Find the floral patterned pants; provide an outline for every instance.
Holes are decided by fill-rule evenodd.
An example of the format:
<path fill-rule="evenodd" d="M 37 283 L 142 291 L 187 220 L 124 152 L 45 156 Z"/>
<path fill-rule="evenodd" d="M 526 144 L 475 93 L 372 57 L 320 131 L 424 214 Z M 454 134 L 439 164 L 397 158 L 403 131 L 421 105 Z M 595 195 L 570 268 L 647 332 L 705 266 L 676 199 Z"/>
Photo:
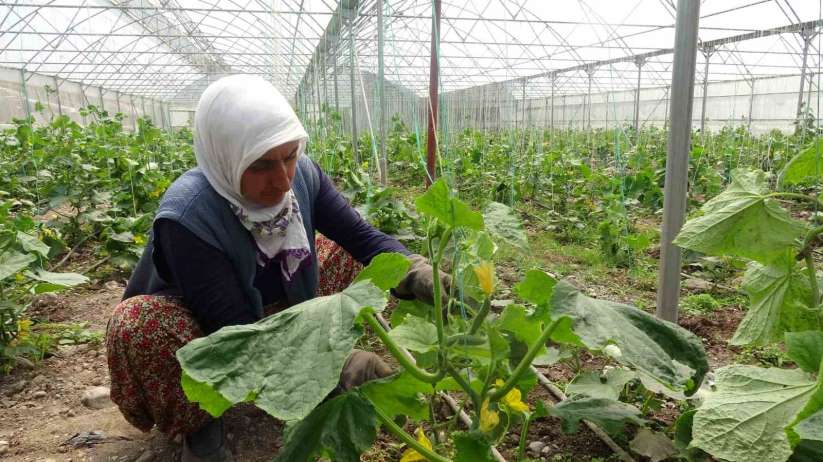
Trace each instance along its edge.
<path fill-rule="evenodd" d="M 178 297 L 140 295 L 124 300 L 115 307 L 107 328 L 106 339 L 107 356 L 111 379 L 111 396 L 128 422 L 143 431 L 148 431 L 156 424 L 161 432 L 173 435 L 190 433 L 202 427 L 212 417 L 187 400 L 180 385 L 181 369 L 174 353 L 190 341 L 203 335 L 191 313 Z M 316 245 L 319 267 L 318 296 L 336 293 L 347 287 L 362 268 L 346 251 L 321 235 L 317 236 Z"/>

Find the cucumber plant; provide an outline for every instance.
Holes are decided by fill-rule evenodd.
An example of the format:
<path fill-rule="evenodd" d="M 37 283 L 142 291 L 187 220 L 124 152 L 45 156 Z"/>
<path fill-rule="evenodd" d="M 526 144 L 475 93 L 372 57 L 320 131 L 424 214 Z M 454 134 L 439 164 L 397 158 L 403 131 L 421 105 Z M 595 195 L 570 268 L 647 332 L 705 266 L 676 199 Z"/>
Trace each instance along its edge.
<path fill-rule="evenodd" d="M 495 286 L 494 268 L 495 238 L 526 248 L 525 233 L 508 207 L 494 203 L 481 215 L 453 196 L 445 182 L 440 180 L 414 202 L 419 214 L 427 220 L 426 248 L 435 272 L 433 306 L 418 302 L 402 302 L 391 314 L 392 329 L 385 329 L 376 316 L 386 308 L 388 291 L 403 279 L 410 263 L 400 254 L 379 254 L 342 293 L 307 301 L 250 325 L 230 326 L 187 344 L 176 353 L 183 370 L 182 385 L 187 397 L 216 417 L 238 402 L 251 402 L 288 425 L 277 461 L 307 461 L 322 455 L 338 461 L 356 461 L 371 445 L 382 426 L 408 447 L 400 460 L 459 461 L 491 461 L 491 446 L 499 441 L 512 429 L 520 427 L 518 457 L 522 460 L 529 423 L 546 414 L 562 418 L 564 431 L 576 431 L 582 418 L 595 422 L 611 433 L 620 432 L 626 424 L 646 425 L 639 409 L 618 399 L 625 384 L 634 380 L 656 393 L 682 397 L 696 392 L 709 368 L 701 341 L 691 333 L 630 306 L 590 298 L 565 281 L 558 281 L 543 271 L 531 269 L 513 289 L 522 303 L 509 304 L 500 312 L 491 309 Z M 524 399 L 537 380 L 530 365 L 555 363 L 569 349 L 584 349 L 611 357 L 617 368 L 594 379 L 580 377 L 566 401 L 550 406 L 540 403 L 531 406 Z M 343 364 L 367 326 L 401 366 L 395 374 L 332 397 L 327 396 L 335 389 Z M 459 430 L 454 419 L 440 419 L 434 410 L 440 391 L 456 393 L 472 420 L 472 428 Z M 440 285 L 440 267 L 450 266 L 453 282 L 448 290 Z M 415 437 L 404 428 L 415 428 Z"/>
<path fill-rule="evenodd" d="M 716 387 L 705 396 L 701 406 L 680 419 L 681 434 L 691 436 L 681 441 L 694 449 L 704 451 L 719 459 L 733 461 L 761 460 L 770 462 L 823 460 L 823 309 L 820 286 L 823 275 L 817 270 L 813 255 L 822 242 L 823 227 L 816 212 L 823 205 L 816 193 L 809 195 L 787 189 L 821 182 L 823 140 L 819 139 L 787 162 L 779 174 L 776 192 L 770 189 L 767 173 L 757 170 L 734 170 L 729 188 L 703 205 L 702 215 L 687 222 L 675 242 L 679 246 L 713 256 L 732 256 L 746 259 L 749 263 L 741 285 L 750 300 L 748 311 L 731 340 L 731 344 L 743 346 L 769 346 L 785 342 L 787 356 L 797 364 L 797 369 L 764 368 L 737 364 L 717 369 Z M 808 207 L 808 220 L 799 219 L 796 203 Z"/>

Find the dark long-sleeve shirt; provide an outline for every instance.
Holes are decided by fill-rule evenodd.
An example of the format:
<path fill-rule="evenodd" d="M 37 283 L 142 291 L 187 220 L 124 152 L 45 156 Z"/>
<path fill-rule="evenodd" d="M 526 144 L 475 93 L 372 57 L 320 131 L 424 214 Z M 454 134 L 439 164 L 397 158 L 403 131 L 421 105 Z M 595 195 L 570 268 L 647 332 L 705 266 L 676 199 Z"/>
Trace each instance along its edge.
<path fill-rule="evenodd" d="M 159 219 L 154 227 L 155 261 L 159 272 L 171 287 L 163 295 L 181 296 L 185 305 L 190 309 L 206 335 L 224 326 L 255 322 L 256 318 L 228 257 L 196 236 L 181 224 L 167 219 Z M 314 222 L 317 230 L 340 245 L 361 263 L 368 264 L 373 257 L 384 252 L 410 253 L 397 240 L 377 230 L 360 217 L 316 164 L 311 165 L 317 169 L 320 182 L 319 192 L 314 205 Z M 285 298 L 278 262 L 273 261 L 264 267 L 258 267 L 253 286 L 260 291 L 263 306 L 277 304 Z"/>

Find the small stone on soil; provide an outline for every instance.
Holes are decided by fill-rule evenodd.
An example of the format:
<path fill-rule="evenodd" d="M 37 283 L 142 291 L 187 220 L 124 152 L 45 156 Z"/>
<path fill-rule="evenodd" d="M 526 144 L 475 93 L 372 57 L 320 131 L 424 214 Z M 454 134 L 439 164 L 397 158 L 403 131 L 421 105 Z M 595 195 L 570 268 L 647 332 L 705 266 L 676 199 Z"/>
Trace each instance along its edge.
<path fill-rule="evenodd" d="M 110 392 L 109 388 L 99 386 L 90 388 L 85 391 L 81 400 L 82 404 L 91 409 L 101 409 L 111 404 L 110 397 Z"/>
<path fill-rule="evenodd" d="M 46 397 L 48 393 L 42 390 L 38 390 L 33 393 L 32 397 L 36 399 L 41 399 Z"/>
<path fill-rule="evenodd" d="M 9 447 L 9 442 L 4 440 L 0 440 L 0 455 L 6 453 Z"/>
<path fill-rule="evenodd" d="M 529 443 L 528 448 L 529 451 L 534 454 L 540 454 L 540 453 L 546 445 L 545 443 L 539 441 L 536 441 Z"/>
<path fill-rule="evenodd" d="M 6 394 L 10 396 L 16 394 L 20 392 L 24 389 L 27 384 L 28 383 L 24 380 L 20 380 L 16 382 L 15 382 L 8 386 L 6 393 Z"/>

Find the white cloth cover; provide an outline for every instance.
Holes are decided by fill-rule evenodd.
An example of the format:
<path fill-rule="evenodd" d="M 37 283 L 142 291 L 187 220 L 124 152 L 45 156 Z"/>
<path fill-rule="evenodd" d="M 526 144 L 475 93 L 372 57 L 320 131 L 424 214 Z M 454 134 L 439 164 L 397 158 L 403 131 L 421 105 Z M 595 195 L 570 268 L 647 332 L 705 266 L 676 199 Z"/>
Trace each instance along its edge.
<path fill-rule="evenodd" d="M 293 191 L 288 192 L 279 204 L 268 207 L 259 205 L 244 198 L 241 192 L 241 176 L 250 165 L 272 148 L 291 141 L 300 141 L 298 156 L 303 155 L 308 135 L 288 102 L 276 88 L 260 76 L 234 75 L 219 79 L 210 85 L 200 97 L 195 113 L 194 130 L 194 147 L 197 163 L 214 189 L 229 202 L 236 215 L 252 234 L 261 252 L 269 259 L 279 259 L 284 277 L 288 282 L 310 254 L 308 239 Z M 258 257 L 258 264 L 264 265 L 266 260 Z"/>

